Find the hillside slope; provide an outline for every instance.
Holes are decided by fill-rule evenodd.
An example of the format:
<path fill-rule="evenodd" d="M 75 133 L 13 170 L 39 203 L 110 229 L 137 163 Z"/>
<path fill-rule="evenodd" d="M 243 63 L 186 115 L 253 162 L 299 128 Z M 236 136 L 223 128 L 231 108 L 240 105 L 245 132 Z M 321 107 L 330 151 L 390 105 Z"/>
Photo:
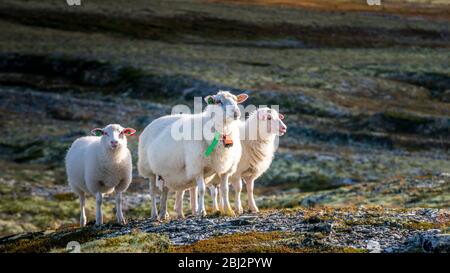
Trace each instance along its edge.
<path fill-rule="evenodd" d="M 0 149 L 0 236 L 69 228 L 78 221 L 78 202 L 67 186 L 63 165 L 64 153 L 75 138 L 88 134 L 92 128 L 115 122 L 141 130 L 154 119 L 171 112 L 173 106 L 181 103 L 191 106 L 193 97 L 206 95 L 223 89 L 250 94 L 248 103 L 259 105 L 278 105 L 285 115 L 288 133 L 280 139 L 280 145 L 270 170 L 257 181 L 256 190 L 259 205 L 266 210 L 260 218 L 250 220 L 268 224 L 273 219 L 287 219 L 285 212 L 272 210 L 283 208 L 294 209 L 298 215 L 288 221 L 304 221 L 302 212 L 309 206 L 351 207 L 384 205 L 388 214 L 403 213 L 401 207 L 415 216 L 429 209 L 430 215 L 418 220 L 427 234 L 436 228 L 446 233 L 445 228 L 435 226 L 437 215 L 447 215 L 449 204 L 448 179 L 441 175 L 450 171 L 449 149 L 450 145 L 450 64 L 447 9 L 437 1 L 408 1 L 408 6 L 398 5 L 402 1 L 390 1 L 377 12 L 358 11 L 342 3 L 356 2 L 343 0 L 336 6 L 325 6 L 325 1 L 314 1 L 319 7 L 296 7 L 274 4 L 268 0 L 257 4 L 216 1 L 116 1 L 106 4 L 101 0 L 84 1 L 81 7 L 68 7 L 64 1 L 29 1 L 5 0 L 0 3 Z M 127 227 L 104 228 L 107 234 L 117 229 L 125 232 L 135 226 L 153 226 L 145 220 L 150 213 L 148 186 L 134 169 L 132 186 L 125 195 L 125 214 L 133 222 Z M 199 219 L 191 219 L 215 227 L 238 219 L 212 218 L 213 223 Z M 105 204 L 105 221 L 113 220 L 112 203 L 109 198 Z M 360 242 L 331 246 L 364 249 L 366 242 Z M 399 244 L 413 233 L 401 230 L 398 240 L 386 247 Z M 137 138 L 131 138 L 129 144 L 136 162 Z M 92 220 L 94 203 L 92 197 L 88 201 L 88 218 Z M 6 239 L 1 242 L 4 251 L 16 243 Z M 171 238 L 153 238 L 169 248 Z M 180 222 L 164 223 L 161 228 L 169 230 Z M 269 237 L 280 241 L 284 235 L 274 233 Z M 68 234 L 76 237 L 77 231 L 69 229 Z M 279 248 L 291 251 L 286 243 Z M 152 251 L 164 251 L 151 246 Z"/>

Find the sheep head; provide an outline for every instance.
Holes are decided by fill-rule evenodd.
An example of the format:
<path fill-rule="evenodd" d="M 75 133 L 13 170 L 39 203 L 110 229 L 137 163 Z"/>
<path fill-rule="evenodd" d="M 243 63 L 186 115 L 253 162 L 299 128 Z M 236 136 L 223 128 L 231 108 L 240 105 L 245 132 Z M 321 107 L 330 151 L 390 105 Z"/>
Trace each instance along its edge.
<path fill-rule="evenodd" d="M 237 120 L 241 117 L 241 112 L 237 104 L 243 103 L 248 98 L 248 94 L 240 94 L 236 96 L 231 93 L 227 91 L 220 91 L 214 95 L 210 95 L 204 98 L 205 101 L 208 105 L 208 111 L 215 114 L 214 115 L 217 121 L 223 121 L 224 123 L 228 123 Z"/>
<path fill-rule="evenodd" d="M 127 136 L 132 136 L 135 134 L 136 130 L 132 128 L 125 128 L 117 124 L 110 124 L 103 128 L 96 128 L 91 131 L 91 134 L 97 136 L 101 136 L 101 141 L 105 147 L 105 148 L 113 150 L 117 150 L 118 148 L 127 147 Z"/>
<path fill-rule="evenodd" d="M 284 115 L 279 113 L 274 109 L 272 109 L 265 107 L 257 110 L 257 116 L 259 121 L 258 124 L 258 129 L 261 134 L 275 134 L 281 136 L 285 134 L 287 130 L 287 126 L 285 124 L 282 120 L 284 119 Z"/>

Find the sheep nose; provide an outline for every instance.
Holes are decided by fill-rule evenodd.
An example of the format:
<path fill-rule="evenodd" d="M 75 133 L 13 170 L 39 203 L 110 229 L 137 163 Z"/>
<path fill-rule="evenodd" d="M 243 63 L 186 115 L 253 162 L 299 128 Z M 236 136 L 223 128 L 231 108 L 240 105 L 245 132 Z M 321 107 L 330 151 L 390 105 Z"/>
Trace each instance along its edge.
<path fill-rule="evenodd" d="M 112 140 L 111 143 L 112 146 L 117 146 L 118 145 L 118 141 L 114 140 Z"/>

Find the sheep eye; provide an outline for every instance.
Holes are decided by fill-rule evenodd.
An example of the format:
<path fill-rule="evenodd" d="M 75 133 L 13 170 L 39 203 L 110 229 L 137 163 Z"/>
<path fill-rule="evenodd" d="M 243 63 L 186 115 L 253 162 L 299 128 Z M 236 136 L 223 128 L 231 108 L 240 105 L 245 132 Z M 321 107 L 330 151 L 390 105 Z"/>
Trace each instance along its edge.
<path fill-rule="evenodd" d="M 108 136 L 108 133 L 107 132 L 103 132 L 103 135 Z"/>

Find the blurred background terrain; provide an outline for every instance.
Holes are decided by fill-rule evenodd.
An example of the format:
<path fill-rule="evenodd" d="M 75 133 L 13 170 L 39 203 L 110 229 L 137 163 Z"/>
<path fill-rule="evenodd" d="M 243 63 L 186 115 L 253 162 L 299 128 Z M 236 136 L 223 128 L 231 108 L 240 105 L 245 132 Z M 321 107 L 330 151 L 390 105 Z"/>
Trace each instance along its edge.
<path fill-rule="evenodd" d="M 280 139 L 280 148 L 269 171 L 257 181 L 257 203 L 264 209 L 326 206 L 337 207 L 367 205 L 379 205 L 396 208 L 450 208 L 450 114 L 450 78 L 449 3 L 443 0 L 383 1 L 381 6 L 370 6 L 364 1 L 350 0 L 328 1 L 260 0 L 238 1 L 146 1 L 113 1 L 81 0 L 81 6 L 68 6 L 65 1 L 29 1 L 5 0 L 0 2 L 0 123 L 2 134 L 0 141 L 0 236 L 23 232 L 77 225 L 78 221 L 78 202 L 67 186 L 63 160 L 70 143 L 76 138 L 88 134 L 92 128 L 117 123 L 141 130 L 155 118 L 170 113 L 172 106 L 181 103 L 192 105 L 192 98 L 225 89 L 250 94 L 249 103 L 257 105 L 279 105 L 288 126 L 288 133 Z M 134 170 L 134 182 L 126 195 L 126 217 L 135 219 L 150 216 L 148 186 Z M 106 221 L 113 219 L 113 202 L 106 202 Z M 136 162 L 137 156 L 137 136 L 128 141 Z M 88 204 L 88 220 L 94 219 L 94 203 L 92 197 Z M 448 225 L 448 213 L 444 221 Z"/>

